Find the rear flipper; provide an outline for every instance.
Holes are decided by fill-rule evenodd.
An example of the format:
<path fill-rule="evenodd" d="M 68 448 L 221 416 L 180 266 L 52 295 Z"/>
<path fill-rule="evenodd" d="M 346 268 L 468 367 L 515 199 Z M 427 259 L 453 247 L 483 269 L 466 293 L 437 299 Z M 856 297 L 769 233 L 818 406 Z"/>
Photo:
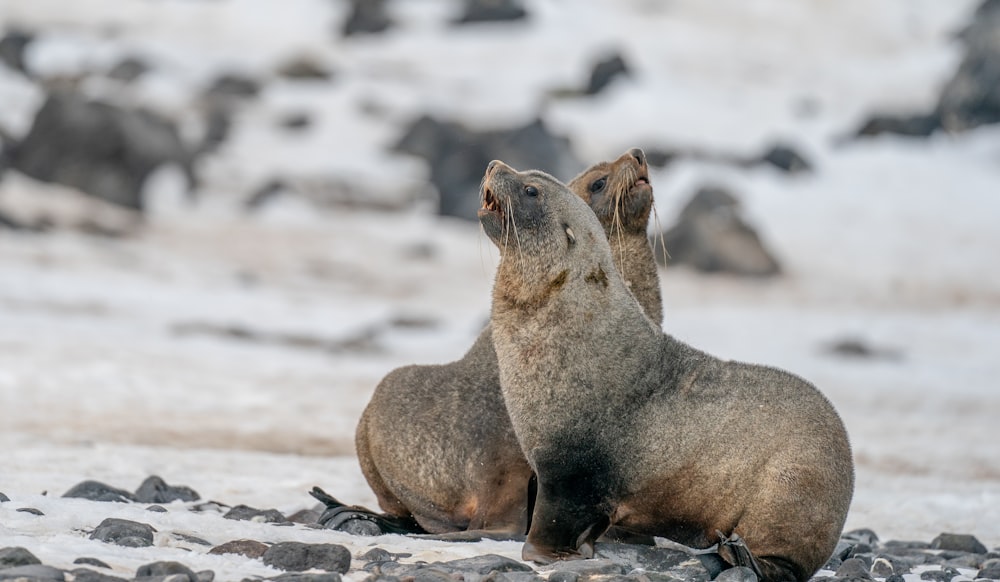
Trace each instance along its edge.
<path fill-rule="evenodd" d="M 761 582 L 796 582 L 806 580 L 811 576 L 795 563 L 782 557 L 772 556 L 755 557 L 751 552 L 745 541 L 735 532 L 728 537 L 721 532 L 717 532 L 720 538 L 717 553 L 730 567 L 746 567 L 753 571 Z"/>
<path fill-rule="evenodd" d="M 399 517 L 382 514 L 357 506 L 348 506 L 328 494 L 319 487 L 314 487 L 309 493 L 327 507 L 317 522 L 327 529 L 342 531 L 356 535 L 365 535 L 370 536 L 386 534 L 423 534 L 427 532 L 411 517 Z"/>

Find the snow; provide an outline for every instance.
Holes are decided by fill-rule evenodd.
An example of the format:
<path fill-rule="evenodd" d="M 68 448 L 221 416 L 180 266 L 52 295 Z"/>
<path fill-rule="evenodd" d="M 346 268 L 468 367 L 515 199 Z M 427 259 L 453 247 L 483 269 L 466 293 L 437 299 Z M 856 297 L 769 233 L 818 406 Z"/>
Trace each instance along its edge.
<path fill-rule="evenodd" d="M 267 82 L 260 98 L 242 106 L 230 140 L 201 167 L 205 185 L 195 203 L 182 200 L 169 173 L 150 188 L 155 212 L 144 231 L 121 240 L 64 231 L 41 235 L 0 231 L 0 488 L 13 502 L 0 504 L 0 547 L 23 545 L 48 564 L 67 568 L 81 554 L 101 558 L 122 576 L 155 559 L 174 559 L 227 580 L 278 574 L 254 560 L 208 554 L 167 534 L 181 531 L 217 544 L 240 538 L 344 543 L 358 556 L 373 544 L 429 561 L 489 553 L 520 557 L 516 543 L 456 544 L 389 536 L 367 539 L 338 533 L 226 520 L 173 503 L 163 515 L 136 505 L 100 504 L 58 497 L 85 478 L 132 490 L 150 473 L 194 488 L 206 499 L 291 512 L 314 505 L 306 492 L 316 484 L 349 503 L 375 506 L 352 452 L 357 418 L 381 377 L 400 364 L 445 362 L 460 357 L 486 321 L 497 252 L 474 224 L 432 217 L 424 208 L 395 213 L 318 206 L 316 201 L 279 198 L 254 215 L 240 208 L 248 192 L 274 176 L 289 176 L 323 190 L 343 179 L 389 200 L 420 199 L 427 169 L 411 159 L 385 153 L 406 121 L 426 111 L 485 127 L 525 122 L 542 106 L 551 127 L 570 136 L 581 159 L 594 162 L 635 145 L 694 147 L 741 155 L 754 154 L 779 138 L 800 147 L 817 169 L 813 175 L 788 177 L 766 168 L 740 169 L 707 162 L 681 162 L 653 173 L 659 225 L 668 226 L 695 187 L 708 182 L 731 186 L 787 273 L 769 282 L 698 276 L 681 267 L 662 270 L 666 331 L 719 356 L 780 366 L 813 381 L 830 398 L 845 419 L 857 460 L 857 488 L 846 528 L 871 527 L 883 538 L 930 540 L 940 532 L 973 533 L 990 548 L 1000 546 L 1000 390 L 1000 274 L 995 257 L 1000 245 L 1000 132 L 993 127 L 918 142 L 889 136 L 845 144 L 841 138 L 873 110 L 916 111 L 929 107 L 961 56 L 952 34 L 964 25 L 976 3 L 900 0 L 799 3 L 791 0 L 533 2 L 529 24 L 451 30 L 452 2 L 391 3 L 399 27 L 378 38 L 340 39 L 335 31 L 347 4 L 305 0 L 276 3 L 246 0 L 136 2 L 7 0 L 0 5 L 0 21 L 41 31 L 28 53 L 29 66 L 48 75 L 104 70 L 126 55 L 140 54 L 156 65 L 148 78 L 115 98 L 140 100 L 197 126 L 198 93 L 223 71 L 246 72 Z M 0 66 L 0 129 L 22 135 L 43 96 L 35 86 Z M 545 99 L 547 91 L 585 84 L 589 63 L 618 47 L 635 74 L 592 99 Z M 124 549 L 87 539 L 87 532 L 112 515 L 149 523 L 159 530 L 155 549 Z M 303 53 L 332 68 L 329 85 L 273 79 L 273 68 Z M 9 171 L 0 184 L 0 203 L 66 194 Z M 831 356 L 825 346 L 852 336 L 899 354 L 898 359 L 855 360 Z M 300 134 L 281 133 L 276 120 L 299 110 L 313 115 L 314 125 Z M 224 333 L 231 327 L 259 334 L 259 341 L 238 340 Z M 88 82 L 87 91 L 114 93 L 108 86 Z M 14 510 L 37 507 L 44 517 Z"/>

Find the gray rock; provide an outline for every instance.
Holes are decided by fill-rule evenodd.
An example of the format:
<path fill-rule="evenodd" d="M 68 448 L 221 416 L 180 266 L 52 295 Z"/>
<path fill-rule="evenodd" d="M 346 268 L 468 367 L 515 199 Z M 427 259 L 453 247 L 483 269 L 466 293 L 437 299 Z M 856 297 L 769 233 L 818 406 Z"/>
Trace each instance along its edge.
<path fill-rule="evenodd" d="M 283 582 L 342 582 L 342 577 L 339 573 L 331 572 L 326 573 L 287 573 L 268 579 Z"/>
<path fill-rule="evenodd" d="M 324 65 L 312 58 L 304 56 L 291 59 L 277 68 L 277 74 L 287 79 L 293 80 L 312 81 L 322 81 L 329 80 L 332 76 L 330 70 Z"/>
<path fill-rule="evenodd" d="M 78 568 L 71 571 L 74 582 L 126 582 L 126 579 L 102 573 L 86 568 Z"/>
<path fill-rule="evenodd" d="M 391 27 L 393 23 L 389 18 L 385 10 L 386 0 L 351 0 L 351 10 L 341 29 L 341 33 L 344 37 L 360 34 L 371 34 L 383 32 Z"/>
<path fill-rule="evenodd" d="M 495 554 L 487 554 L 469 558 L 459 559 L 435 564 L 435 566 L 454 572 L 466 573 L 471 572 L 482 576 L 494 572 L 534 572 L 533 568 L 525 563 Z"/>
<path fill-rule="evenodd" d="M 873 562 L 869 570 L 871 575 L 875 577 L 887 577 L 895 573 L 895 569 L 891 561 L 884 557 L 878 557 Z"/>
<path fill-rule="evenodd" d="M 223 99 L 221 100 L 240 99 L 244 100 L 253 98 L 258 96 L 261 90 L 261 85 L 259 81 L 248 76 L 231 72 L 222 74 L 215 79 L 205 92 L 206 99 L 210 100 Z"/>
<path fill-rule="evenodd" d="M 57 568 L 40 564 L 32 564 L 13 567 L 0 570 L 0 580 L 9 580 L 16 579 L 29 580 L 33 582 L 43 582 L 54 581 L 63 582 L 65 579 L 65 572 Z"/>
<path fill-rule="evenodd" d="M 930 570 L 921 572 L 920 577 L 921 580 L 926 580 L 934 582 L 950 582 L 951 579 L 960 574 L 955 568 L 946 567 L 939 570 Z"/>
<path fill-rule="evenodd" d="M 426 116 L 412 123 L 394 147 L 395 151 L 420 157 L 426 160 L 430 167 L 431 182 L 439 194 L 439 214 L 475 220 L 480 204 L 477 194 L 483 174 L 490 161 L 500 159 L 518 169 L 539 169 L 547 172 L 559 179 L 568 180 L 584 168 L 572 152 L 568 139 L 552 134 L 540 119 L 519 127 L 479 131 L 470 129 L 458 123 L 442 121 Z"/>
<path fill-rule="evenodd" d="M 5 493 L 0 492 L 0 503 L 5 502 L 9 502 L 10 500 L 11 499 L 4 494 Z"/>
<path fill-rule="evenodd" d="M 772 166 L 785 172 L 791 174 L 807 173 L 813 171 L 813 166 L 804 156 L 791 146 L 786 144 L 775 144 L 765 151 L 761 158 L 760 162 Z M 870 530 L 862 530 L 873 535 L 875 534 Z M 875 539 L 877 542 L 877 535 Z"/>
<path fill-rule="evenodd" d="M 126 109 L 71 93 L 52 93 L 38 111 L 29 132 L 13 151 L 11 166 L 38 180 L 66 185 L 108 202 L 137 210 L 143 210 L 142 188 L 147 178 L 160 165 L 176 163 L 186 171 L 190 187 L 194 181 L 190 157 L 173 122 L 147 111 Z"/>
<path fill-rule="evenodd" d="M 267 550 L 269 546 L 261 542 L 247 539 L 230 541 L 212 548 L 208 553 L 217 555 L 226 554 L 237 554 L 254 559 L 262 557 Z"/>
<path fill-rule="evenodd" d="M 917 114 L 905 116 L 896 116 L 882 113 L 870 116 L 854 133 L 855 137 L 872 137 L 883 134 L 894 134 L 909 137 L 929 137 L 942 126 L 940 118 L 937 113 L 927 114 Z"/>
<path fill-rule="evenodd" d="M 125 57 L 111 68 L 107 74 L 108 77 L 126 83 L 130 83 L 136 80 L 150 70 L 149 64 L 137 57 Z"/>
<path fill-rule="evenodd" d="M 982 125 L 1000 122 L 1000 39 L 1000 4 L 991 0 L 985 0 L 975 12 L 971 25 L 961 34 L 966 46 L 966 52 L 955 74 L 944 86 L 935 112 L 940 116 L 942 127 L 952 132 L 964 131 Z"/>
<path fill-rule="evenodd" d="M 625 572 L 635 568 L 659 572 L 665 572 L 692 559 L 688 553 L 678 550 L 653 546 L 617 543 L 613 544 L 597 543 L 595 549 L 595 558 L 607 559 L 618 565 L 623 567 Z"/>
<path fill-rule="evenodd" d="M 849 558 L 842 563 L 836 571 L 836 576 L 840 578 L 849 578 L 855 580 L 869 580 L 873 578 L 869 572 L 869 566 L 862 560 L 858 558 Z"/>
<path fill-rule="evenodd" d="M 581 576 L 612 575 L 622 575 L 633 568 L 624 566 L 609 559 L 603 558 L 595 558 L 586 560 L 571 560 L 556 562 L 546 567 L 546 570 L 550 570 L 554 573 L 559 572 L 571 572 Z"/>
<path fill-rule="evenodd" d="M 142 503 L 169 503 L 175 501 L 191 502 L 200 500 L 199 494 L 188 486 L 173 486 L 169 485 L 161 478 L 155 475 L 147 478 L 139 487 L 135 493 L 135 500 Z"/>
<path fill-rule="evenodd" d="M 73 561 L 73 564 L 88 565 L 108 569 L 112 568 L 108 564 L 98 559 L 90 557 L 79 557 Z"/>
<path fill-rule="evenodd" d="M 578 582 L 581 577 L 581 573 L 568 570 L 558 570 L 552 572 L 547 579 L 550 582 Z"/>
<path fill-rule="evenodd" d="M 64 498 L 81 498 L 93 501 L 106 502 L 126 502 L 135 501 L 134 495 L 129 492 L 97 481 L 89 480 L 80 483 L 74 486 L 63 495 Z"/>
<path fill-rule="evenodd" d="M 452 22 L 456 24 L 463 24 L 487 22 L 503 22 L 523 20 L 528 14 L 519 0 L 465 0 L 463 14 Z"/>
<path fill-rule="evenodd" d="M 689 201 L 682 211 L 676 224 L 663 233 L 662 240 L 654 236 L 652 242 L 657 260 L 662 264 L 684 264 L 706 273 L 723 273 L 746 277 L 769 277 L 778 275 L 781 271 L 779 263 L 764 245 L 756 231 L 743 219 L 737 199 L 726 190 L 716 187 L 702 187 Z"/>
<path fill-rule="evenodd" d="M 350 569 L 351 557 L 349 552 L 344 546 L 333 544 L 308 544 L 297 542 L 282 542 L 269 547 L 261 557 L 264 563 L 275 568 L 288 571 L 302 571 L 312 569 L 317 569 L 341 573 L 345 573 Z"/>
<path fill-rule="evenodd" d="M 984 563 L 984 567 L 980 569 L 976 577 L 996 580 L 1000 580 L 1000 562 L 994 560 L 993 563 Z"/>
<path fill-rule="evenodd" d="M 883 543 L 882 545 L 887 551 L 904 550 L 915 550 L 930 549 L 930 543 L 921 541 L 891 540 Z"/>
<path fill-rule="evenodd" d="M 617 78 L 629 75 L 629 68 L 620 53 L 614 53 L 596 63 L 592 69 L 588 84 L 584 92 L 585 95 L 594 95 L 599 93 L 609 85 Z"/>
<path fill-rule="evenodd" d="M 413 554 L 405 553 L 393 553 L 381 548 L 375 547 L 358 557 L 367 564 L 379 564 L 387 562 L 396 562 L 401 558 L 409 557 Z"/>
<path fill-rule="evenodd" d="M 36 508 L 30 507 L 24 507 L 16 509 L 17 512 L 29 513 L 35 515 L 41 516 L 46 515 L 42 511 Z"/>
<path fill-rule="evenodd" d="M 147 511 L 159 513 L 165 513 L 169 511 L 165 508 L 159 505 L 154 504 L 147 507 L 146 510 Z"/>
<path fill-rule="evenodd" d="M 27 68 L 24 61 L 24 56 L 26 48 L 34 39 L 34 35 L 28 31 L 15 29 L 12 29 L 7 31 L 0 40 L 0 62 L 12 69 L 30 76 L 30 73 Z"/>
<path fill-rule="evenodd" d="M 260 521 L 268 523 L 282 523 L 287 521 L 283 514 L 275 509 L 262 510 L 244 505 L 237 505 L 228 511 L 223 517 L 227 519 Z"/>
<path fill-rule="evenodd" d="M 974 535 L 962 534 L 942 533 L 935 538 L 931 544 L 931 549 L 949 550 L 979 554 L 985 554 L 987 549 Z"/>
<path fill-rule="evenodd" d="M 897 573 L 891 575 L 886 578 L 885 582 L 905 582 L 905 579 L 903 575 Z"/>
<path fill-rule="evenodd" d="M 752 569 L 745 567 L 734 567 L 725 570 L 715 578 L 715 582 L 758 582 L 758 578 Z"/>
<path fill-rule="evenodd" d="M 0 569 L 22 566 L 41 564 L 41 561 L 28 550 L 22 547 L 8 547 L 4 548 L 0 548 Z"/>
<path fill-rule="evenodd" d="M 176 575 L 180 575 L 185 577 L 191 582 L 198 582 L 198 577 L 196 573 L 186 566 L 175 561 L 160 561 L 147 564 L 141 566 L 137 569 L 135 577 L 140 578 L 162 577 Z"/>
<path fill-rule="evenodd" d="M 155 529 L 147 524 L 116 518 L 107 518 L 99 524 L 89 538 L 126 547 L 147 547 L 152 545 Z"/>
<path fill-rule="evenodd" d="M 543 578 L 533 571 L 527 572 L 513 572 L 515 571 L 502 572 L 494 571 L 482 578 L 480 582 L 540 582 L 544 580 Z M 468 576 L 466 580 L 470 579 Z"/>
<path fill-rule="evenodd" d="M 984 559 L 984 554 L 961 553 L 961 555 L 953 557 L 948 557 L 945 561 L 943 565 L 947 567 L 962 568 L 977 570 L 981 569 Z"/>

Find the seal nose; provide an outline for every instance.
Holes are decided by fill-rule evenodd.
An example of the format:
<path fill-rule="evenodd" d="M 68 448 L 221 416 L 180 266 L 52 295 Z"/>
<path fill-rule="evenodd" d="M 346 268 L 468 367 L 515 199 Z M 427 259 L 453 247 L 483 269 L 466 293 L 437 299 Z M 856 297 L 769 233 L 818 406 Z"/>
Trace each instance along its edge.
<path fill-rule="evenodd" d="M 638 162 L 641 168 L 646 165 L 645 154 L 641 148 L 633 148 L 629 150 L 629 154 L 633 156 Z"/>

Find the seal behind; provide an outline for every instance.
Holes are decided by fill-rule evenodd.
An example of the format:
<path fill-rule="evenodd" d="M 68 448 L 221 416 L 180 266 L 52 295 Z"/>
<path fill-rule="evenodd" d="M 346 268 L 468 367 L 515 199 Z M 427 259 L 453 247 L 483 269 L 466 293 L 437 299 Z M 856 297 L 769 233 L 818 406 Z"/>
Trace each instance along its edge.
<path fill-rule="evenodd" d="M 798 377 L 773 368 L 721 360 L 666 335 L 647 318 L 613 265 L 612 253 L 599 221 L 581 200 L 551 176 L 537 171 L 519 172 L 496 160 L 489 166 L 482 187 L 481 224 L 502 253 L 493 291 L 491 322 L 504 400 L 518 440 L 538 480 L 538 493 L 522 557 L 542 563 L 560 559 L 593 556 L 593 542 L 610 526 L 634 533 L 661 536 L 692 547 L 707 548 L 719 541 L 719 554 L 728 565 L 752 567 L 763 580 L 807 580 L 831 555 L 843 526 L 853 490 L 853 464 L 847 434 L 835 409 L 817 389 Z"/>

